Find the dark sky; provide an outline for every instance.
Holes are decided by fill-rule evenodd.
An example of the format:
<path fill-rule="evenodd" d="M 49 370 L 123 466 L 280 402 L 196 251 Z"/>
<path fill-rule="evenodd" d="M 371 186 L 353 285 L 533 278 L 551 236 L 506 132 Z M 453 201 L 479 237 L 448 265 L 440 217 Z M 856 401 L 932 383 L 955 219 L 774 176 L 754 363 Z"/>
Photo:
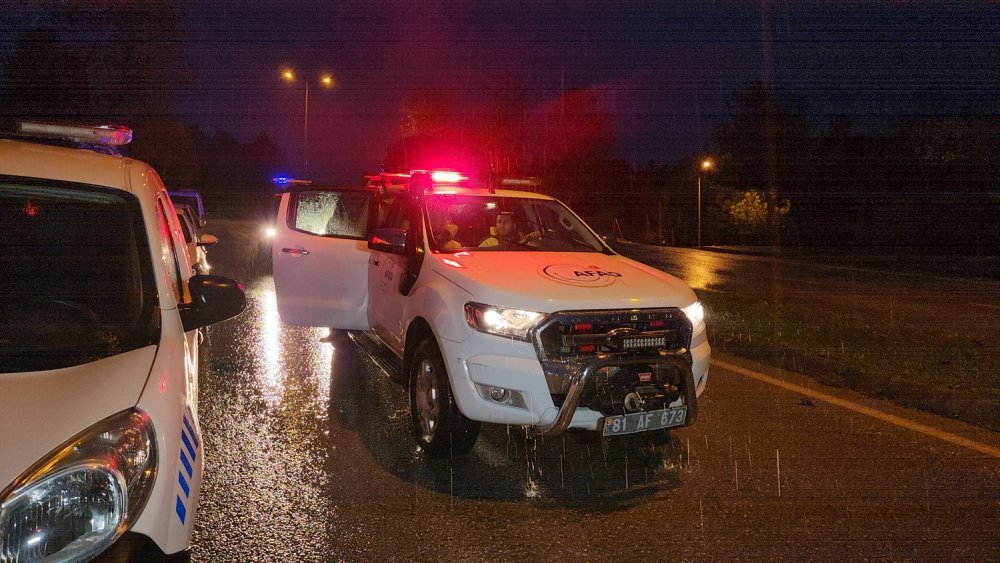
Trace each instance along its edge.
<path fill-rule="evenodd" d="M 482 92 L 505 80 L 521 84 L 530 107 L 543 107 L 569 89 L 590 89 L 613 117 L 616 154 L 634 163 L 667 162 L 709 148 L 713 126 L 726 119 L 736 93 L 754 79 L 772 79 L 780 93 L 803 103 L 817 127 L 839 114 L 848 115 L 862 129 L 879 129 L 890 116 L 997 113 L 1000 72 L 1000 8 L 993 2 L 762 1 L 758 2 L 626 1 L 507 2 L 497 1 L 343 2 L 198 1 L 179 3 L 183 38 L 169 47 L 182 57 L 185 79 L 171 85 L 180 114 L 208 130 L 226 129 L 245 142 L 264 130 L 285 149 L 293 164 L 302 156 L 303 91 L 283 83 L 278 72 L 287 65 L 306 73 L 330 72 L 339 83 L 334 90 L 310 89 L 310 161 L 323 160 L 333 179 L 350 179 L 378 167 L 387 144 L 399 136 L 399 103 L 413 87 L 440 89 L 455 101 L 456 111 L 471 111 Z M 54 15 L 33 2 L 18 2 L 0 11 L 0 62 L 4 61 L 19 33 Z"/>

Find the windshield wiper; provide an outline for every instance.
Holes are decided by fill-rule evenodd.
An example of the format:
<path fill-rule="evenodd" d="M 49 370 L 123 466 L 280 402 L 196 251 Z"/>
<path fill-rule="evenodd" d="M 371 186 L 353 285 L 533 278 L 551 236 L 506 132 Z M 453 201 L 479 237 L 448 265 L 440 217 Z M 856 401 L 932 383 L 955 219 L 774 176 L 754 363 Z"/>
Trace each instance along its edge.
<path fill-rule="evenodd" d="M 531 246 L 525 242 L 517 241 L 504 241 L 503 245 L 504 244 L 509 245 L 515 245 L 519 247 L 534 251 L 539 250 L 538 248 Z"/>
<path fill-rule="evenodd" d="M 578 246 L 584 247 L 591 251 L 597 252 L 598 250 L 594 248 L 594 246 L 584 241 L 574 237 L 572 237 L 565 239 L 560 239 L 574 244 Z"/>

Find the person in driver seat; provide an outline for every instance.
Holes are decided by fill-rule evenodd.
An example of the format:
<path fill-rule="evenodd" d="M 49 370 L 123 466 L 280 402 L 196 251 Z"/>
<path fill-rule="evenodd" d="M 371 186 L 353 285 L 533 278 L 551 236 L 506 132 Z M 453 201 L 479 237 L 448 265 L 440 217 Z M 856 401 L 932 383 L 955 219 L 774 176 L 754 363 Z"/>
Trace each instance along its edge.
<path fill-rule="evenodd" d="M 511 211 L 501 211 L 496 217 L 496 221 L 495 232 L 480 243 L 479 247 L 489 247 L 514 244 L 517 245 L 522 245 L 526 243 L 533 237 L 539 236 L 537 231 L 525 235 L 521 235 L 516 219 Z"/>

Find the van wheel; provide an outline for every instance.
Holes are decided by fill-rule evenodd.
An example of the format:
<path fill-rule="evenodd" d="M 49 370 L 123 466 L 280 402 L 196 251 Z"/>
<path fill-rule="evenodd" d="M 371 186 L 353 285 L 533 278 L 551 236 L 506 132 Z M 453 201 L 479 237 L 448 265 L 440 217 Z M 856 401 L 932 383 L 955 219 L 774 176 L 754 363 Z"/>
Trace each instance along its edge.
<path fill-rule="evenodd" d="M 442 356 L 433 339 L 425 339 L 416 347 L 410 367 L 409 387 L 412 427 L 419 445 L 431 456 L 460 455 L 469 451 L 474 445 L 480 430 L 480 423 L 466 418 L 459 410 L 451 391 L 449 380 Z"/>

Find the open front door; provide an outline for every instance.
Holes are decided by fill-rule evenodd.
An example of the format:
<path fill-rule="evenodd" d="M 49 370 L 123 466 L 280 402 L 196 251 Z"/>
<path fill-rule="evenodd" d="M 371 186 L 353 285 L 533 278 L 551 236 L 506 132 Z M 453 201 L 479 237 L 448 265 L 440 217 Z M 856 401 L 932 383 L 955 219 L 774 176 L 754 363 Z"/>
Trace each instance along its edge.
<path fill-rule="evenodd" d="M 302 326 L 322 326 L 340 329 L 368 329 L 368 257 L 367 236 L 371 210 L 372 193 L 366 190 L 329 189 L 302 186 L 282 195 L 277 215 L 272 251 L 273 274 L 279 315 L 285 323 Z"/>

